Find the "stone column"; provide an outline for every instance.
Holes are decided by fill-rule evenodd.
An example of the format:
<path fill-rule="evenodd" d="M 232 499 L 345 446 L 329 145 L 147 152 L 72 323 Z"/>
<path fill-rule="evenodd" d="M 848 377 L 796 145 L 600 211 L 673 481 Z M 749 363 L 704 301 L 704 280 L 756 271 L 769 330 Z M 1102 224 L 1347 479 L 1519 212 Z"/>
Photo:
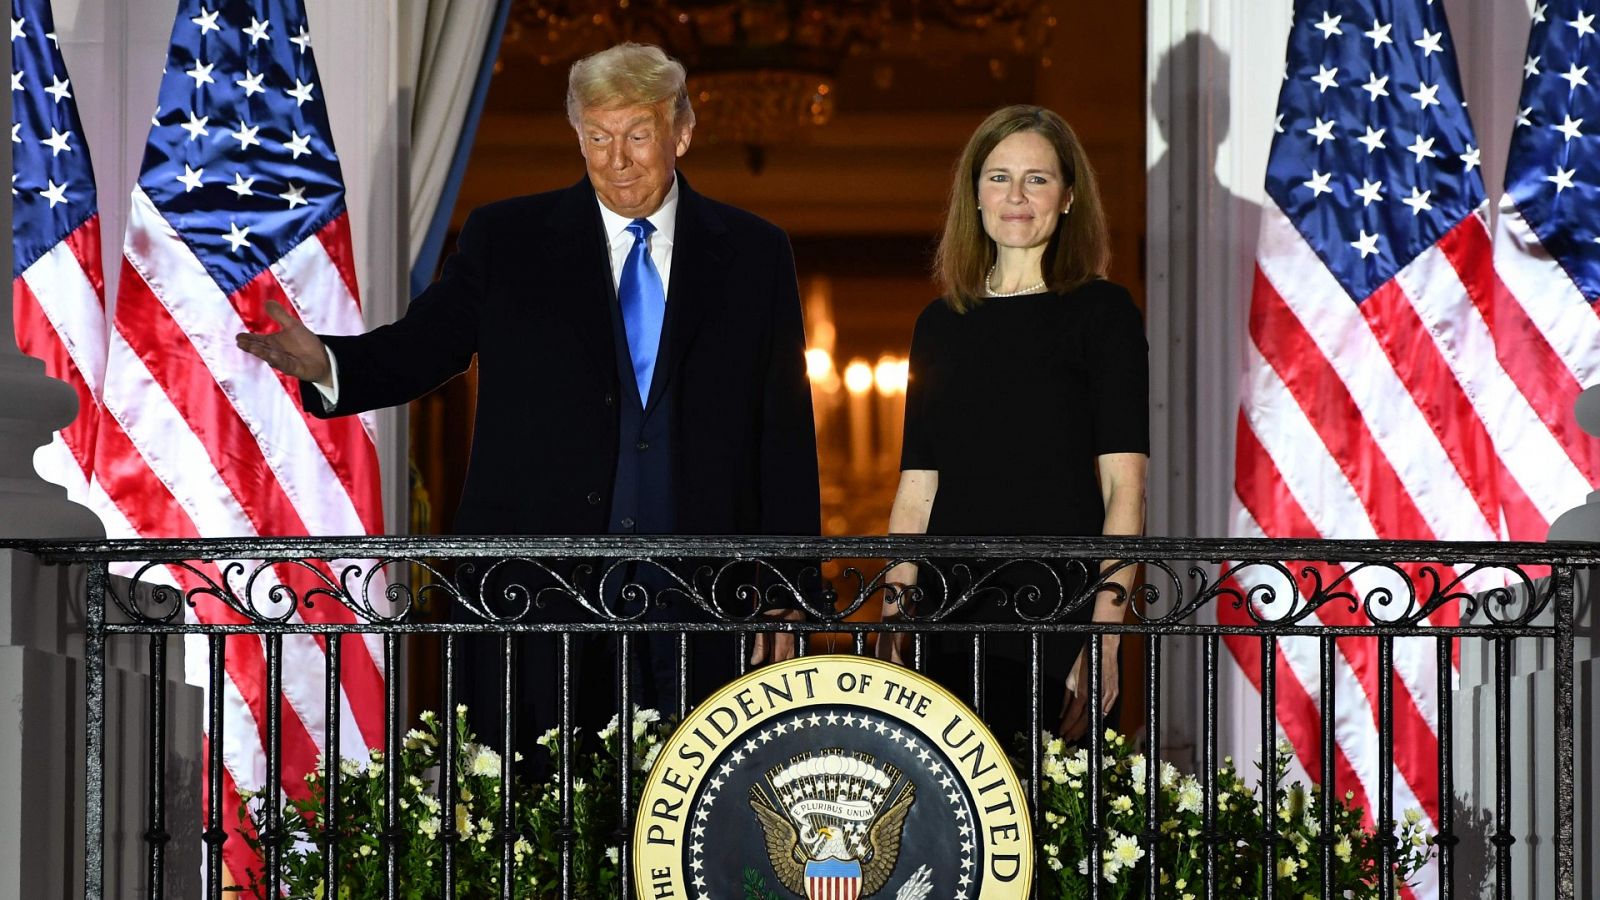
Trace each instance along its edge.
<path fill-rule="evenodd" d="M 1552 525 L 1549 535 L 1549 540 L 1568 540 L 1600 542 L 1600 490 L 1589 494 L 1585 503 L 1559 516 Z M 1600 383 L 1588 388 L 1580 394 L 1575 406 L 1575 417 L 1584 431 L 1600 440 Z"/>
<path fill-rule="evenodd" d="M 1512 642 L 1510 661 L 1511 831 L 1516 840 L 1511 849 L 1511 896 L 1541 899 L 1555 896 L 1554 802 L 1558 792 L 1550 737 L 1555 733 L 1555 651 L 1549 640 L 1521 639 Z M 1468 639 L 1461 642 L 1459 687 L 1455 694 L 1456 797 L 1459 847 L 1456 887 L 1471 893 L 1494 883 L 1495 784 L 1495 674 L 1493 648 L 1488 642 Z M 1575 801 L 1576 805 L 1575 855 L 1578 896 L 1587 896 L 1582 886 L 1595 884 L 1595 861 L 1600 858 L 1600 830 L 1595 827 L 1596 758 L 1600 753 L 1600 718 L 1595 689 L 1600 673 L 1600 643 L 1595 636 L 1595 610 L 1600 601 L 1600 582 L 1590 570 L 1577 573 L 1574 610 Z M 1594 491 L 1585 502 L 1556 518 L 1548 534 L 1551 541 L 1600 542 L 1600 491 Z M 1586 432 L 1600 439 L 1600 384 L 1583 391 L 1574 407 L 1577 421 Z M 1533 624 L 1551 626 L 1553 610 L 1546 609 Z M 1513 609 L 1526 609 L 1526 593 L 1519 591 Z M 1534 585 L 1541 593 L 1550 587 L 1543 578 Z M 1486 624 L 1481 609 L 1473 624 Z"/>

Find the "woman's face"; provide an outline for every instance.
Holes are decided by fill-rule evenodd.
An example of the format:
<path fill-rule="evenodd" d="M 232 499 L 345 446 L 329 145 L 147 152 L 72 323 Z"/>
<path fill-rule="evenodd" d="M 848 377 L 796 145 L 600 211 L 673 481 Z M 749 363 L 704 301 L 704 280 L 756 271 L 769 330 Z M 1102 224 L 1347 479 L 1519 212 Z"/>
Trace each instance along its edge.
<path fill-rule="evenodd" d="M 1071 201 L 1071 192 L 1065 185 L 1054 148 L 1045 137 L 1035 132 L 1024 131 L 1012 134 L 999 142 L 983 162 L 978 177 L 978 204 L 985 233 L 1000 247 L 1031 248 L 1044 245 L 1058 227 L 1060 216 Z"/>

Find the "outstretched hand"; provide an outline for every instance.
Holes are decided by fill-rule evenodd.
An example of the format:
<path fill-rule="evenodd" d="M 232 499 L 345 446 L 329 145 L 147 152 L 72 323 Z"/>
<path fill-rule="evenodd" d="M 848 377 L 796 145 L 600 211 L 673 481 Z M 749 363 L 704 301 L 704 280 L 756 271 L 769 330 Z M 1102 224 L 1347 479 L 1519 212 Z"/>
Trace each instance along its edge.
<path fill-rule="evenodd" d="M 298 379 L 315 383 L 326 382 L 332 373 L 324 344 L 312 331 L 280 304 L 274 301 L 268 301 L 265 312 L 279 327 L 278 331 L 270 333 L 247 332 L 236 335 L 236 345 L 241 349 L 261 359 L 277 370 Z"/>

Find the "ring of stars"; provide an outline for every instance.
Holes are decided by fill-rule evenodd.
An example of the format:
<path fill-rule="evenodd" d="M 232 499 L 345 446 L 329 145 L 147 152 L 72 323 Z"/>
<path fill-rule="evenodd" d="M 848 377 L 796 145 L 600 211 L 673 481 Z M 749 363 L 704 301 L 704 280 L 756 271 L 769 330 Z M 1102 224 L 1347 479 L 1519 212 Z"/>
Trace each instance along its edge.
<path fill-rule="evenodd" d="M 960 839 L 961 863 L 953 900 L 971 900 L 972 873 L 976 865 L 975 829 L 977 822 L 966 793 L 959 789 L 957 776 L 945 767 L 937 751 L 931 748 L 916 732 L 900 727 L 900 723 L 870 716 L 864 712 L 858 715 L 847 712 L 842 716 L 831 710 L 826 715 L 814 712 L 775 718 L 733 751 L 706 782 L 695 802 L 689 828 L 689 867 L 693 896 L 702 900 L 715 900 L 708 892 L 704 876 L 707 828 L 706 821 L 728 778 L 749 753 L 786 733 L 824 725 L 843 725 L 886 737 L 912 753 L 936 781 L 939 791 L 923 791 L 925 796 L 941 796 L 949 803 L 958 822 L 957 835 Z M 859 852 L 865 849 L 864 824 L 851 834 L 852 846 Z"/>

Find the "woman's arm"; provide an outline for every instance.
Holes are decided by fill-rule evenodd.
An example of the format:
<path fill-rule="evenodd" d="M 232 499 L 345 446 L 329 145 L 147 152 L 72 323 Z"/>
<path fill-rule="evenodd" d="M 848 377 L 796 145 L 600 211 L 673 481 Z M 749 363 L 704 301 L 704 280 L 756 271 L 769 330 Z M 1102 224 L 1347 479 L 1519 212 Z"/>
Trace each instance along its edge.
<path fill-rule="evenodd" d="M 1105 511 L 1102 534 L 1109 536 L 1137 536 L 1143 533 L 1145 509 L 1145 483 L 1148 458 L 1144 453 L 1112 453 L 1097 456 L 1097 467 Z M 1133 587 L 1135 568 L 1129 567 L 1117 572 L 1110 580 L 1122 587 L 1124 592 L 1120 598 L 1109 591 L 1102 591 L 1096 599 L 1093 617 L 1095 622 L 1120 623 L 1125 617 L 1125 601 Z M 1112 569 L 1120 561 L 1108 560 L 1102 564 L 1102 572 Z M 1116 647 L 1117 636 L 1109 634 L 1107 647 L 1112 650 Z"/>
<path fill-rule="evenodd" d="M 888 532 L 892 534 L 925 534 L 929 522 L 932 504 L 937 491 L 938 475 L 937 470 L 903 470 L 891 510 Z M 904 562 L 893 567 L 885 577 L 889 586 L 882 594 L 880 619 L 890 621 L 901 618 L 903 609 L 901 601 L 904 589 L 916 584 L 917 568 L 914 563 Z M 897 664 L 907 664 L 910 636 L 906 632 L 881 633 L 876 646 L 878 657 Z"/>
<path fill-rule="evenodd" d="M 1145 480 L 1148 457 L 1144 453 L 1124 452 L 1097 456 L 1097 468 L 1105 512 L 1102 533 L 1106 535 L 1140 535 L 1144 525 Z M 1078 657 L 1068 677 L 1059 733 L 1073 741 L 1083 735 L 1089 725 L 1087 660 L 1089 656 L 1087 648 Z M 1124 621 L 1127 601 L 1134 586 L 1136 567 L 1127 567 L 1111 575 L 1110 582 L 1121 587 L 1121 593 L 1103 589 L 1097 594 L 1093 611 L 1093 622 L 1119 624 Z M 1102 712 L 1109 712 L 1120 692 L 1120 672 L 1118 666 L 1119 634 L 1108 634 L 1101 637 L 1102 654 L 1101 695 Z M 1102 563 L 1102 573 L 1116 567 L 1121 561 L 1108 559 Z"/>
<path fill-rule="evenodd" d="M 930 519 L 931 507 L 938 488 L 938 470 L 903 470 L 891 510 L 888 529 L 889 534 L 925 534 Z M 890 583 L 909 586 L 916 584 L 916 566 L 912 563 L 901 563 L 889 571 L 887 579 Z"/>

